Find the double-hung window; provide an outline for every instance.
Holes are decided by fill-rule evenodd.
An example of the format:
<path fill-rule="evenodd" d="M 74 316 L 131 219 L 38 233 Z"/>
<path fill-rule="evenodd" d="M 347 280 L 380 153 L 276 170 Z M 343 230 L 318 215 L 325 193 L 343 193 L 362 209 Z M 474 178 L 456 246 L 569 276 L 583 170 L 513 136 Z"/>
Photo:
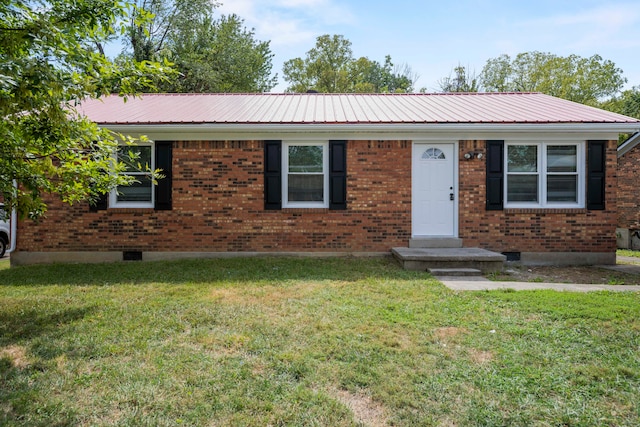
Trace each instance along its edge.
<path fill-rule="evenodd" d="M 505 181 L 506 207 L 541 207 L 578 208 L 584 206 L 584 144 L 580 143 L 548 142 L 538 143 L 506 143 L 505 163 L 506 177 Z"/>
<path fill-rule="evenodd" d="M 155 168 L 153 150 L 153 146 L 149 144 L 131 146 L 119 146 L 117 153 L 117 160 L 125 165 L 125 169 L 122 173 L 133 178 L 134 182 L 127 186 L 119 186 L 110 194 L 110 206 L 115 207 L 148 208 L 154 207 L 154 187 L 153 183 L 152 172 Z"/>
<path fill-rule="evenodd" d="M 328 148 L 328 142 L 286 142 L 283 144 L 282 169 L 284 171 L 282 183 L 283 207 L 296 208 L 329 208 Z"/>

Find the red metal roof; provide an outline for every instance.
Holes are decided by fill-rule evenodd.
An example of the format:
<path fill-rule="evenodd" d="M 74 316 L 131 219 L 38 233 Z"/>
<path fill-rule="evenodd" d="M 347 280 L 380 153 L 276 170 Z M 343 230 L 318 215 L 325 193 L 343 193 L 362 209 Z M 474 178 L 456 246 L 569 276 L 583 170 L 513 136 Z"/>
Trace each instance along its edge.
<path fill-rule="evenodd" d="M 98 124 L 333 124 L 457 124 L 468 123 L 521 124 L 544 123 L 549 124 L 572 123 L 640 123 L 636 119 L 538 93 L 394 94 L 266 94 L 148 94 L 126 100 L 114 95 L 99 99 L 84 101 L 79 108 L 80 112 Z"/>

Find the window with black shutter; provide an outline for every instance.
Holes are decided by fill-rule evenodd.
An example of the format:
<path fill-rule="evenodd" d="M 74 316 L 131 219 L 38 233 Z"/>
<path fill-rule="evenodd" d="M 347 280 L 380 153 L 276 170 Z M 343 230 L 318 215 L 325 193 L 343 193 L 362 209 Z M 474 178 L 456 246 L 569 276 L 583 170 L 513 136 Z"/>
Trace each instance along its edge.
<path fill-rule="evenodd" d="M 315 142 L 311 141 L 265 141 L 264 160 L 265 210 L 275 210 L 285 208 L 327 208 L 335 210 L 346 209 L 346 141 Z"/>
<path fill-rule="evenodd" d="M 117 154 L 117 160 L 125 164 L 125 170 L 123 174 L 130 176 L 136 180 L 130 185 L 117 187 L 109 195 L 105 195 L 90 207 L 92 211 L 109 208 L 152 208 L 158 210 L 172 210 L 172 141 L 155 141 L 157 142 L 134 145 L 123 145 L 119 147 Z M 152 171 L 160 169 L 161 178 L 157 179 L 157 184 L 153 183 Z"/>

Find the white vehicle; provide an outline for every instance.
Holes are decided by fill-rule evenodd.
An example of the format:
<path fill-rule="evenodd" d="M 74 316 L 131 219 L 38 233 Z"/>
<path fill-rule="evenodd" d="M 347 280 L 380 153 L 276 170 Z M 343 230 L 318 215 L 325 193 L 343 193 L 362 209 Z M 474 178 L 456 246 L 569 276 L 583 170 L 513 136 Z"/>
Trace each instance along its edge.
<path fill-rule="evenodd" d="M 4 256 L 7 248 L 9 244 L 10 228 L 9 221 L 8 222 L 9 216 L 4 209 L 4 205 L 0 203 L 0 259 Z"/>

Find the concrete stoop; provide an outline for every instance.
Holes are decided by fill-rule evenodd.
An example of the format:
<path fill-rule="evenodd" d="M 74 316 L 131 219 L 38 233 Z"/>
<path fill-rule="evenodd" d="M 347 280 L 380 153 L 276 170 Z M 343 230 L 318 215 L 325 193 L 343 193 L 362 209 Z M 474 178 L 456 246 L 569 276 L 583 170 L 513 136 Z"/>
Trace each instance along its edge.
<path fill-rule="evenodd" d="M 438 269 L 467 269 L 478 270 L 482 273 L 488 273 L 502 270 L 506 259 L 504 255 L 479 248 L 400 248 L 392 248 L 392 254 L 404 269 L 415 271 L 424 271 Z M 435 275 L 443 275 L 441 274 L 432 273 Z M 469 271 L 468 274 L 473 272 Z"/>

